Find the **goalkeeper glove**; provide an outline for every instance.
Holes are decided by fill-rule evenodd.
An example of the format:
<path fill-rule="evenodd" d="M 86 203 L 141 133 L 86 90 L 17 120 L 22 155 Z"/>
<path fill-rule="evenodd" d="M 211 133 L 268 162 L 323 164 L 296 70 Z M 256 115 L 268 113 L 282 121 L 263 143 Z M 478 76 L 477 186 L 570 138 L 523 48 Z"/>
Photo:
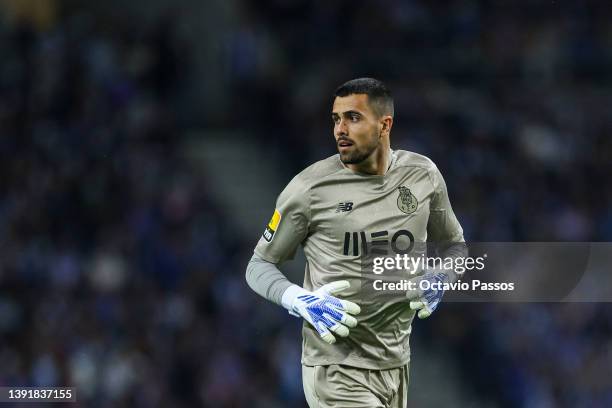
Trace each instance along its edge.
<path fill-rule="evenodd" d="M 418 278 L 419 289 L 408 296 L 417 299 L 410 301 L 410 308 L 415 311 L 418 310 L 418 318 L 423 319 L 429 317 L 437 308 L 443 296 L 444 292 L 441 286 L 445 283 L 449 282 L 449 276 L 444 272 L 437 271 L 435 272 L 428 272 Z M 427 290 L 420 290 L 420 282 L 425 280 L 430 283 Z"/>
<path fill-rule="evenodd" d="M 352 302 L 336 298 L 333 295 L 349 287 L 350 283 L 345 280 L 328 283 L 313 292 L 306 290 L 296 285 L 293 285 L 286 289 L 282 296 L 282 304 L 292 315 L 303 318 L 315 328 L 323 340 L 330 344 L 335 343 L 336 339 L 331 331 L 342 337 L 348 336 L 349 330 L 357 325 L 357 321 L 353 315 L 360 313 L 360 307 L 356 304 Z"/>

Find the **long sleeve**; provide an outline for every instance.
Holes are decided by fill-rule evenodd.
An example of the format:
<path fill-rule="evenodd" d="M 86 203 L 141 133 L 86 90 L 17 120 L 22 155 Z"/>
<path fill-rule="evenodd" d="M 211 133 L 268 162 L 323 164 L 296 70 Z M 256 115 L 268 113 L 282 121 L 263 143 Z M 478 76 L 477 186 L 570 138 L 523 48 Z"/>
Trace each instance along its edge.
<path fill-rule="evenodd" d="M 296 176 L 279 195 L 274 213 L 255 249 L 254 254 L 248 264 L 246 271 L 246 279 L 249 285 L 256 293 L 269 300 L 280 305 L 283 293 L 292 284 L 278 268 L 277 265 L 293 257 L 297 248 L 307 235 L 309 219 L 308 197 L 305 186 L 299 176 Z"/>
<path fill-rule="evenodd" d="M 435 246 L 439 256 L 443 258 L 464 258 L 468 256 L 468 249 L 464 239 L 462 228 L 453 211 L 450 202 L 445 182 L 439 170 L 435 167 L 433 174 L 434 188 L 434 196 L 431 202 L 430 211 L 430 218 L 428 224 L 428 229 L 430 240 Z M 455 281 L 458 277 L 456 271 L 446 271 L 449 275 L 450 281 Z"/>
<path fill-rule="evenodd" d="M 254 254 L 247 265 L 246 272 L 246 280 L 249 286 L 259 295 L 281 306 L 282 296 L 286 289 L 292 284 L 278 268 L 274 263 L 269 262 Z"/>

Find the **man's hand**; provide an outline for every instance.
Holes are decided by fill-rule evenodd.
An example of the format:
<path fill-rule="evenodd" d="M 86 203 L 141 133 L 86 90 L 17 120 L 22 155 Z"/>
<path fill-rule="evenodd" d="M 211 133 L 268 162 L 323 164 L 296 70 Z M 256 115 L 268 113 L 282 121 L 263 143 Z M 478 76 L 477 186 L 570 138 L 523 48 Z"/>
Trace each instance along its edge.
<path fill-rule="evenodd" d="M 439 272 L 427 272 L 422 276 L 415 278 L 417 285 L 417 291 L 409 292 L 407 295 L 410 300 L 410 308 L 413 310 L 418 310 L 418 317 L 421 319 L 427 318 L 435 311 L 443 296 L 444 291 L 441 287 L 443 284 L 449 282 L 449 278 L 446 273 L 437 271 Z M 424 280 L 430 282 L 429 288 L 425 290 L 420 289 L 420 282 Z"/>
<path fill-rule="evenodd" d="M 352 302 L 336 298 L 333 295 L 349 287 L 350 283 L 345 280 L 330 283 L 325 285 L 313 292 L 308 291 L 294 284 L 285 290 L 282 297 L 282 304 L 292 315 L 304 318 L 309 323 L 317 330 L 322 339 L 328 343 L 333 344 L 336 340 L 331 331 L 342 337 L 349 336 L 349 327 L 352 328 L 357 325 L 357 321 L 352 315 L 360 314 L 360 307 L 356 304 Z"/>

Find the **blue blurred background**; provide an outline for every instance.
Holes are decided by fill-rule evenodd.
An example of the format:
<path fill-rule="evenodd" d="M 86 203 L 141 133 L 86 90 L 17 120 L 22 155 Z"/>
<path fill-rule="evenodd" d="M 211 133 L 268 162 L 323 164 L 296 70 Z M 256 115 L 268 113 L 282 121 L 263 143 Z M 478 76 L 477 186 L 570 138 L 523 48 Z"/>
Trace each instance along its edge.
<path fill-rule="evenodd" d="M 369 75 L 384 80 L 394 92 L 397 107 L 391 146 L 429 155 L 445 175 L 454 207 L 469 241 L 612 241 L 612 8 L 608 1 L 326 1 L 289 0 L 163 1 L 2 0 L 0 8 L 0 385 L 70 385 L 78 388 L 79 407 L 305 407 L 300 378 L 300 322 L 252 293 L 244 281 L 244 268 L 274 206 L 276 196 L 293 175 L 312 162 L 335 153 L 330 110 L 334 88 L 348 79 Z M 603 303 L 443 304 L 430 320 L 415 322 L 409 407 L 612 407 L 612 305 Z M 287 273 L 300 284 L 300 259 L 287 265 Z"/>

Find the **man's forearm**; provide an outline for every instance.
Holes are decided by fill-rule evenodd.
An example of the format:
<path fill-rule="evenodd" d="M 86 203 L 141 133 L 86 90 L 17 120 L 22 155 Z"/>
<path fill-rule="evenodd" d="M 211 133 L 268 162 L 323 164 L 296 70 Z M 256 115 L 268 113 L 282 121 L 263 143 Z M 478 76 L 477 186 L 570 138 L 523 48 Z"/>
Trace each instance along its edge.
<path fill-rule="evenodd" d="M 438 249 L 442 257 L 463 258 L 468 256 L 468 250 L 467 246 L 465 242 L 449 242 Z"/>
<path fill-rule="evenodd" d="M 417 311 L 418 317 L 422 319 L 430 316 L 436 309 L 441 300 L 444 293 L 444 289 L 433 286 L 433 284 L 437 284 L 453 282 L 457 281 L 460 276 L 452 267 L 445 267 L 446 262 L 442 262 L 442 266 L 438 267 L 430 268 L 418 278 L 429 282 L 431 286 L 425 289 L 415 290 L 407 292 L 407 296 L 410 300 L 410 309 Z M 449 242 L 442 245 L 438 245 L 437 250 L 438 256 L 445 260 L 449 258 L 455 259 L 468 257 L 468 249 L 465 242 Z"/>
<path fill-rule="evenodd" d="M 464 258 L 468 256 L 468 250 L 467 246 L 465 242 L 448 242 L 438 248 L 439 255 L 444 259 L 449 258 Z M 450 282 L 455 282 L 459 277 L 456 271 L 452 270 L 445 270 L 449 278 Z"/>
<path fill-rule="evenodd" d="M 246 271 L 246 280 L 249 286 L 257 293 L 261 296 L 279 305 L 282 305 L 281 301 L 283 293 L 292 284 L 278 268 L 275 264 L 269 262 L 254 254 L 247 266 Z"/>

